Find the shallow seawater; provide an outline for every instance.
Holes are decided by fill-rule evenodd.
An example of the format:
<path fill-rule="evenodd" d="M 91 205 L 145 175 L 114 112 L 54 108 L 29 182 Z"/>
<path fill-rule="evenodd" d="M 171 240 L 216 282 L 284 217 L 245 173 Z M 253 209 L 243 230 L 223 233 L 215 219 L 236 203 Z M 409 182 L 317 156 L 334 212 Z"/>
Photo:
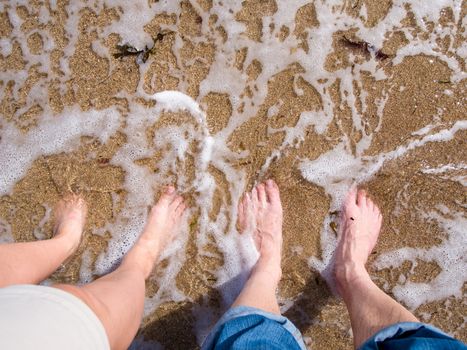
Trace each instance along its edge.
<path fill-rule="evenodd" d="M 368 263 L 374 282 L 420 317 L 467 342 L 465 325 L 467 268 L 466 175 L 466 4 L 459 0 L 420 1 L 416 0 L 217 1 L 211 0 L 173 1 L 1 1 L 0 5 L 0 160 L 0 243 L 48 238 L 51 234 L 53 205 L 68 191 L 82 192 L 90 206 L 85 239 L 77 255 L 46 282 L 86 283 L 113 269 L 135 241 L 144 224 L 148 207 L 154 203 L 162 186 L 173 182 L 191 205 L 175 243 L 166 251 L 147 284 L 145 316 L 133 348 L 196 349 L 214 322 L 236 296 L 257 256 L 250 237 L 239 235 L 236 226 L 237 204 L 243 192 L 270 176 L 279 183 L 285 212 L 283 278 L 278 293 L 282 311 L 300 328 L 310 348 L 344 349 L 352 347 L 350 324 L 343 304 L 332 292 L 331 260 L 336 243 L 338 214 L 344 194 L 354 183 L 367 189 L 382 211 L 385 220 L 378 244 Z"/>

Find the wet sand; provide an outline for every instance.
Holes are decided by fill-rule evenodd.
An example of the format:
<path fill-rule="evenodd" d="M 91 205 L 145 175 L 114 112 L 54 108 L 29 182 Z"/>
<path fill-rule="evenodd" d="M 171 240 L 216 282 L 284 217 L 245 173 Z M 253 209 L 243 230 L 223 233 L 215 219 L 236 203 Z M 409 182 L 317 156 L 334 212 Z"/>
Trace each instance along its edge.
<path fill-rule="evenodd" d="M 295 147 L 289 147 L 263 172 L 262 167 L 273 152 L 283 145 L 285 132 L 269 133 L 270 128 L 295 127 L 302 111 L 322 111 L 323 103 L 320 93 L 303 78 L 296 78 L 304 69 L 297 63 L 275 75 L 267 84 L 267 94 L 254 115 L 231 134 L 227 144 L 234 151 L 250 153 L 235 166 L 246 171 L 249 187 L 271 176 L 277 181 L 281 190 L 285 219 L 284 228 L 283 276 L 279 290 L 280 300 L 294 303 L 285 313 L 301 330 L 311 349 L 352 349 L 349 319 L 342 301 L 332 294 L 320 274 L 308 265 L 309 256 L 321 256 L 320 234 L 325 218 L 329 214 L 331 198 L 324 189 L 305 180 L 296 166 L 301 158 L 314 159 L 335 147 L 344 133 L 355 146 L 363 135 L 352 125 L 351 108 L 356 108 L 374 137 L 365 155 L 372 156 L 393 150 L 409 141 L 422 138 L 413 133 L 437 119 L 440 125 L 434 131 L 448 128 L 465 117 L 465 81 L 450 83 L 451 69 L 438 58 L 421 55 L 406 57 L 399 65 L 392 65 L 390 58 L 407 40 L 402 32 L 395 32 L 386 39 L 378 61 L 388 78 L 376 81 L 371 75 L 362 76 L 360 90 L 366 94 L 367 107 L 342 103 L 339 84 L 332 85 L 331 94 L 335 106 L 331 123 L 325 133 L 319 134 L 309 125 L 304 140 Z M 61 91 L 52 82 L 47 86 L 48 104 L 54 113 L 60 113 L 67 106 L 78 105 L 83 110 L 100 110 L 116 105 L 123 116 L 127 115 L 129 102 L 151 107 L 149 99 L 121 97 L 121 91 L 132 95 L 140 83 L 148 94 L 166 90 L 179 90 L 200 101 L 206 113 L 209 132 L 213 135 L 222 130 L 236 114 L 228 95 L 214 91 L 200 97 L 200 85 L 207 76 L 216 52 L 215 41 L 209 37 L 201 37 L 201 18 L 189 2 L 182 2 L 182 15 L 160 14 L 144 27 L 154 37 L 161 32 L 161 24 L 174 24 L 178 31 L 165 33 L 149 55 L 150 68 L 141 76 L 136 57 L 103 57 L 94 52 L 91 44 L 98 36 L 91 28 L 98 29 L 117 19 L 119 14 L 112 7 L 97 13 L 90 9 L 80 13 L 80 32 L 75 52 L 69 61 L 71 71 L 66 80 L 67 90 Z M 97 236 L 90 231 L 115 220 L 125 200 L 124 170 L 109 164 L 109 160 L 126 141 L 126 135 L 117 132 L 105 145 L 90 137 L 84 137 L 75 152 L 39 157 L 10 193 L 0 198 L 0 217 L 11 225 L 11 231 L 15 241 L 31 241 L 36 239 L 34 232 L 46 213 L 65 192 L 72 191 L 82 193 L 90 206 L 84 243 L 74 258 L 50 278 L 55 282 L 78 283 L 83 251 L 89 251 L 93 262 L 105 248 L 112 232 Z M 377 270 L 371 264 L 379 254 L 403 247 L 427 248 L 440 244 L 446 235 L 438 225 L 413 214 L 416 209 L 434 210 L 439 203 L 454 211 L 465 212 L 466 192 L 461 183 L 420 171 L 424 169 L 465 162 L 466 131 L 459 131 L 451 141 L 428 143 L 384 164 L 371 180 L 363 184 L 380 207 L 384 216 L 382 232 L 369 266 L 375 281 L 390 294 L 402 274 L 415 282 L 432 281 L 441 270 L 435 262 L 420 261 L 416 267 L 408 261 L 398 268 Z M 186 252 L 187 260 L 176 278 L 178 288 L 188 297 L 187 301 L 165 303 L 143 320 L 139 335 L 162 344 L 168 349 L 197 349 L 193 311 L 205 307 L 220 315 L 221 298 L 213 271 L 223 264 L 223 258 L 214 241 L 206 244 L 212 256 L 199 255 L 195 240 L 197 233 L 197 217 L 193 215 Z M 414 310 L 417 316 L 467 341 L 464 318 L 467 312 L 464 286 L 462 299 L 453 297 L 425 304 Z M 13 97 L 11 81 L 2 80 L 3 99 L 0 104 L 2 118 L 15 124 L 24 131 L 33 130 L 43 109 L 38 105 L 17 116 L 14 112 L 25 105 L 25 98 L 31 86 L 42 78 L 33 66 L 17 100 Z M 326 58 L 328 72 L 352 65 L 354 57 L 361 61 L 370 60 L 370 55 L 350 30 L 333 36 L 334 51 Z M 236 19 L 246 25 L 246 36 L 252 40 L 261 40 L 262 16 L 274 14 L 278 9 L 274 1 L 245 1 Z M 50 28 L 46 28 L 58 45 L 52 56 L 50 75 L 62 75 L 59 62 L 66 39 L 64 34 L 65 2 L 59 2 L 58 10 L 54 11 Z M 320 26 L 313 5 L 306 5 L 296 16 L 296 29 L 284 28 L 283 37 L 293 35 L 303 39 L 302 49 L 306 50 L 307 27 Z M 209 170 L 217 182 L 211 218 L 216 218 L 221 207 L 232 203 L 227 179 L 221 171 L 212 166 Z M 372 27 L 384 18 L 391 5 L 391 0 L 378 7 L 372 1 L 356 1 L 356 7 L 347 6 L 348 15 L 358 17 L 362 3 L 366 3 L 368 14 L 365 26 Z M 24 69 L 21 49 L 14 43 L 12 54 L 1 59 L 0 71 Z M 147 134 L 149 141 L 163 125 L 182 123 L 190 119 L 182 111 L 162 117 Z M 245 67 L 240 49 L 235 64 L 240 74 L 246 73 L 253 82 L 265 63 L 257 61 Z M 39 24 L 33 15 L 38 4 L 33 2 L 19 11 L 25 19 L 22 31 L 32 33 Z M 40 35 L 31 34 L 27 37 L 30 50 L 40 56 L 43 44 Z M 12 32 L 4 11 L 0 17 L 0 35 L 7 39 Z M 139 160 L 140 165 L 157 172 L 157 151 L 153 157 Z M 383 111 L 382 125 L 378 128 L 377 103 L 384 95 L 389 96 Z M 111 35 L 103 43 L 111 53 L 117 52 L 118 35 Z M 179 62 L 172 51 L 177 35 L 183 42 Z M 180 168 L 189 178 L 195 176 L 195 165 L 187 163 Z M 51 236 L 52 222 L 48 219 L 40 229 L 45 238 Z M 158 288 L 154 278 L 147 281 L 147 296 L 153 295 Z M 268 110 L 280 99 L 284 102 L 275 114 L 268 118 Z M 210 11 L 211 1 L 198 1 L 200 9 Z M 222 36 L 225 31 L 212 23 L 213 35 Z M 450 24 L 453 20 L 447 10 L 442 20 Z M 155 276 L 164 272 L 163 262 L 154 271 Z M 408 17 L 406 25 L 421 31 Z M 184 193 L 187 199 L 193 202 L 192 193 Z M 443 93 L 448 88 L 453 92 L 449 96 Z M 244 94 L 254 94 L 247 86 Z M 183 87 L 178 76 L 185 76 Z M 458 58 L 464 70 L 466 62 Z M 297 87 L 304 92 L 300 96 L 296 92 Z"/>

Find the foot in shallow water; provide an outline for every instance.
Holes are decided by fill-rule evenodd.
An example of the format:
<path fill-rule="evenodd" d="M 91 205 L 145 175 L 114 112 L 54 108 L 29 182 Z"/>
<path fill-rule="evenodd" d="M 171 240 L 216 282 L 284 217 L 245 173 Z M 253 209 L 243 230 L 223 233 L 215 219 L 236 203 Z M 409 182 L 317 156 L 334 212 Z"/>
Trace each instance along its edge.
<path fill-rule="evenodd" d="M 87 205 L 83 198 L 75 194 L 69 194 L 59 201 L 54 210 L 55 223 L 54 232 L 54 238 L 63 240 L 69 248 L 69 253 L 70 255 L 75 252 L 81 242 L 87 211 Z"/>
<path fill-rule="evenodd" d="M 152 270 L 154 264 L 165 247 L 173 240 L 179 224 L 180 224 L 182 215 L 186 207 L 182 196 L 178 195 L 173 186 L 167 186 L 157 203 L 153 206 L 149 214 L 146 225 L 133 250 L 133 253 L 137 252 L 138 256 L 138 260 L 142 266 L 145 276 L 148 277 Z"/>
<path fill-rule="evenodd" d="M 242 232 L 251 231 L 257 248 L 260 254 L 259 259 L 254 268 L 255 272 L 266 272 L 279 280 L 281 275 L 282 226 L 283 218 L 282 208 L 278 185 L 272 180 L 267 180 L 265 184 L 260 184 L 253 189 L 250 193 L 246 193 L 239 204 L 238 213 L 238 224 Z"/>
<path fill-rule="evenodd" d="M 353 189 L 348 194 L 343 207 L 339 232 L 340 240 L 335 253 L 335 274 L 338 290 L 341 295 L 345 288 L 351 287 L 352 283 L 359 279 L 368 276 L 365 266 L 368 257 L 376 244 L 380 230 L 382 221 L 382 216 L 379 209 L 367 195 L 365 191 Z"/>

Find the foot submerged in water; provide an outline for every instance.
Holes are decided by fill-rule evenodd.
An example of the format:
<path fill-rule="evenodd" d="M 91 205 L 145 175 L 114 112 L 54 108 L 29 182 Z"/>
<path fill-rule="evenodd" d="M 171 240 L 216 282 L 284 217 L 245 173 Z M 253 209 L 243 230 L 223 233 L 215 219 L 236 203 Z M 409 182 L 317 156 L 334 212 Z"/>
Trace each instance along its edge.
<path fill-rule="evenodd" d="M 55 225 L 54 228 L 54 238 L 61 239 L 69 245 L 70 249 L 70 255 L 77 249 L 81 241 L 87 213 L 87 204 L 81 196 L 74 194 L 69 194 L 58 202 L 54 210 Z"/>
<path fill-rule="evenodd" d="M 272 180 L 268 180 L 264 183 L 257 185 L 250 193 L 246 193 L 239 204 L 238 213 L 238 222 L 241 232 L 252 231 L 255 244 L 260 256 L 254 268 L 256 272 L 262 271 L 266 272 L 279 280 L 281 275 L 282 226 L 283 218 L 282 208 L 278 185 Z"/>
<path fill-rule="evenodd" d="M 178 194 L 173 186 L 167 186 L 157 203 L 152 208 L 149 214 L 144 230 L 132 250 L 135 257 L 142 267 L 146 279 L 151 272 L 154 265 L 160 254 L 174 238 L 182 216 L 186 208 L 183 197 Z"/>
<path fill-rule="evenodd" d="M 335 253 L 335 274 L 338 290 L 342 295 L 343 289 L 362 277 L 368 276 L 365 265 L 377 241 L 381 226 L 382 220 L 382 216 L 379 209 L 367 195 L 365 191 L 353 189 L 347 195 L 342 211 L 339 233 L 340 240 Z"/>

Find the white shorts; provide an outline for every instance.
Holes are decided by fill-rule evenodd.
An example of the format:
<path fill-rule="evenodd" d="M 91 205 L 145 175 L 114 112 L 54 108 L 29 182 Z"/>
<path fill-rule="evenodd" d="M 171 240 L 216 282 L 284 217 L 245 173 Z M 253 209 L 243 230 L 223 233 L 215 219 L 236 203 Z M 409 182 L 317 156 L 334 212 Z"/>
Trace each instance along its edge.
<path fill-rule="evenodd" d="M 70 293 L 51 287 L 32 285 L 15 285 L 0 289 L 0 349 L 8 349 L 23 350 L 27 349 L 70 350 L 78 349 L 99 350 L 110 349 L 106 332 L 101 322 L 89 307 L 82 301 Z"/>

